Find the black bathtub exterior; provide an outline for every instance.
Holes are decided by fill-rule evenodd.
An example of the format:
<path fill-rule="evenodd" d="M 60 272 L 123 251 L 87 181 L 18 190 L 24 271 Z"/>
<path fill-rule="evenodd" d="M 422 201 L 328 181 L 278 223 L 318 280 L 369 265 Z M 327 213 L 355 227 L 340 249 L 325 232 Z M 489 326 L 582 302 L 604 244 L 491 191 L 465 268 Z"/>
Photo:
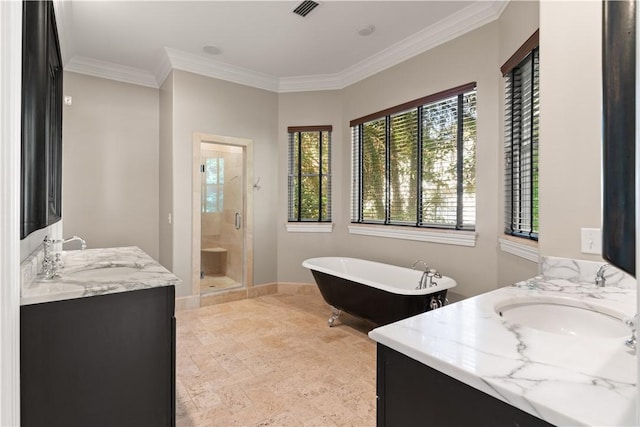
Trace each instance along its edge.
<path fill-rule="evenodd" d="M 325 301 L 330 305 L 351 315 L 369 320 L 379 326 L 390 323 L 428 311 L 433 298 L 437 300 L 439 306 L 444 305 L 447 289 L 433 293 L 422 295 L 406 295 L 396 294 L 314 270 L 311 270 L 320 291 Z"/>

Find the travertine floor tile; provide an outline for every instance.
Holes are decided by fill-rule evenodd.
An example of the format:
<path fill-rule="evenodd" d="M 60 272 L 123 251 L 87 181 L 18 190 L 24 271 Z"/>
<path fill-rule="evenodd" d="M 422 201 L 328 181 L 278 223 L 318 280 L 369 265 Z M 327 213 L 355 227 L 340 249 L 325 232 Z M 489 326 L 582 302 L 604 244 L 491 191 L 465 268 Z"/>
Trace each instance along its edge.
<path fill-rule="evenodd" d="M 375 425 L 375 353 L 375 343 L 365 335 L 373 325 L 346 315 L 331 329 L 326 324 L 331 311 L 317 294 L 298 295 L 276 294 L 177 312 L 177 427 L 251 426 L 320 426 L 324 427 L 339 426 L 364 427 Z"/>

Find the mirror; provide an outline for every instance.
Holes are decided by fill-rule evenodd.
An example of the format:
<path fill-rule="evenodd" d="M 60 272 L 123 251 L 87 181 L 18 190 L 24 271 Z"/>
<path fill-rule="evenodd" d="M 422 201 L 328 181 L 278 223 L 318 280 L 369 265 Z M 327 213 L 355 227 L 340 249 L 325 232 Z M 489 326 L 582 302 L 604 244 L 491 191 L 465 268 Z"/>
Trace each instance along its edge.
<path fill-rule="evenodd" d="M 22 240 L 34 231 L 55 223 L 61 219 L 62 135 L 62 63 L 53 4 L 49 1 L 28 1 L 23 3 L 22 113 L 21 180 L 21 223 L 20 236 Z"/>

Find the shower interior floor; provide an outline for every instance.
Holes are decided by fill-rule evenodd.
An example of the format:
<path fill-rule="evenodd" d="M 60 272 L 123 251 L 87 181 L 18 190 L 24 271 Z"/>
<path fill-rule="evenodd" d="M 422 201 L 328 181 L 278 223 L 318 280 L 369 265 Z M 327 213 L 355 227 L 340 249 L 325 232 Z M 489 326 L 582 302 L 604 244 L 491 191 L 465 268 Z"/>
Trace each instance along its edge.
<path fill-rule="evenodd" d="M 243 286 L 242 284 L 225 275 L 207 275 L 202 278 L 200 282 L 200 286 L 201 294 L 204 294 L 241 287 Z"/>

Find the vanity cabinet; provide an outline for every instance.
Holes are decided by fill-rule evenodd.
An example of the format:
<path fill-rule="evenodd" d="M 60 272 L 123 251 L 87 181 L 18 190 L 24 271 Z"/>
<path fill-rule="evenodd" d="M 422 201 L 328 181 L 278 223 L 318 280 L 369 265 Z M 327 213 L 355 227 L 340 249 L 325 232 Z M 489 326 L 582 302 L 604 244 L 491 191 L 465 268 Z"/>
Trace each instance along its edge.
<path fill-rule="evenodd" d="M 146 427 L 175 426 L 175 290 L 173 285 L 154 288 L 21 306 L 20 320 L 21 427 Z"/>
<path fill-rule="evenodd" d="M 498 426 L 539 427 L 552 425 L 544 421 L 459 381 L 388 347 L 378 343 L 377 351 L 377 427 L 413 426 L 422 427 L 435 426 L 439 427 L 480 426 Z"/>

